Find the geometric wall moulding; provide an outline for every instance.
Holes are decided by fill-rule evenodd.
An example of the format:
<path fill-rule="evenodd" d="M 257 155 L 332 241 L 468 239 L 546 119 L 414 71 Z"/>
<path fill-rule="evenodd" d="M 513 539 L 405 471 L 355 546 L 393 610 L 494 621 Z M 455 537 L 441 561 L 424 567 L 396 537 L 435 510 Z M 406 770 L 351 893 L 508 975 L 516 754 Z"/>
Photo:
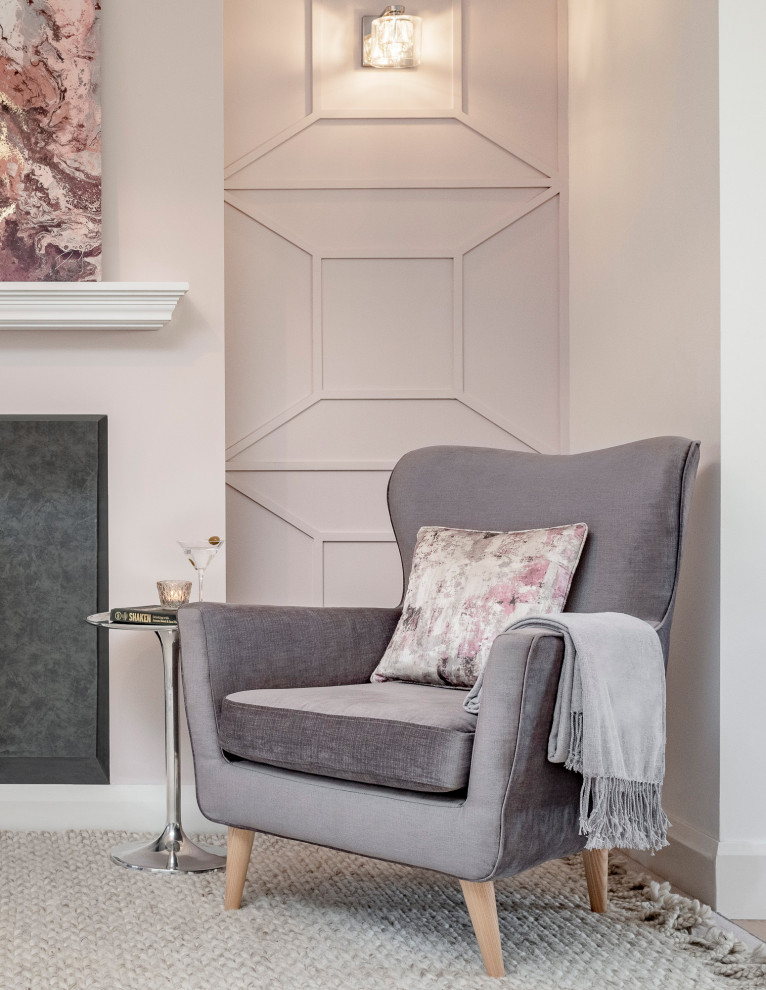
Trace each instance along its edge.
<path fill-rule="evenodd" d="M 560 431 L 559 405 L 561 370 L 558 257 L 560 248 L 558 197 L 554 197 L 475 247 L 463 259 L 463 324 L 465 391 L 469 395 L 478 397 L 507 422 L 512 422 L 524 437 L 535 437 L 549 448 L 557 448 Z"/>
<path fill-rule="evenodd" d="M 241 545 L 228 561 L 228 579 L 236 582 L 239 594 L 247 600 L 263 603 L 332 605 L 394 605 L 400 600 L 402 585 L 401 561 L 386 510 L 385 486 L 390 472 L 348 472 L 344 477 L 332 472 L 304 472 L 306 494 L 313 487 L 314 501 L 321 503 L 331 487 L 340 493 L 350 483 L 360 495 L 359 481 L 374 478 L 373 512 L 362 518 L 369 503 L 358 505 L 355 514 L 361 527 L 354 529 L 351 518 L 343 519 L 339 527 L 326 517 L 323 525 L 317 526 L 302 515 L 294 497 L 293 481 L 299 474 L 291 473 L 292 482 L 283 474 L 230 471 L 227 476 L 229 525 L 234 524 L 241 533 Z M 261 558 L 273 561 L 268 569 L 253 567 L 253 561 Z M 288 497 L 284 502 L 274 491 L 275 487 Z M 271 487 L 271 496 L 264 494 Z"/>
<path fill-rule="evenodd" d="M 226 370 L 227 433 L 233 442 L 310 394 L 312 383 L 312 259 L 306 252 L 238 210 L 227 205 L 225 212 L 227 329 L 227 353 L 229 357 Z"/>
<path fill-rule="evenodd" d="M 304 521 L 306 529 L 321 533 L 333 533 L 355 531 L 391 532 L 387 503 L 387 486 L 389 474 L 388 470 L 366 471 L 353 468 L 346 471 L 229 471 L 227 481 L 245 495 L 260 503 L 278 507 L 282 516 Z"/>
<path fill-rule="evenodd" d="M 227 192 L 227 202 L 253 219 L 273 229 L 288 231 L 302 246 L 323 257 L 355 257 L 382 258 L 451 256 L 471 240 L 476 243 L 492 225 L 497 229 L 513 220 L 518 210 L 542 192 L 545 186 L 534 187 L 479 189 L 333 189 L 239 190 Z M 252 278 L 256 272 L 250 265 Z"/>
<path fill-rule="evenodd" d="M 452 259 L 335 259 L 322 261 L 323 384 L 328 389 L 429 388 L 450 388 L 453 380 L 452 327 Z"/>
<path fill-rule="evenodd" d="M 277 604 L 392 605 L 401 593 L 401 568 L 386 509 L 385 488 L 393 464 L 409 449 L 436 444 L 460 444 L 560 453 L 565 430 L 566 345 L 562 338 L 560 267 L 566 246 L 558 215 L 566 102 L 566 0 L 405 0 L 407 12 L 422 18 L 421 62 L 407 72 L 362 68 L 362 18 L 381 12 L 386 3 L 333 0 L 228 0 L 224 3 L 227 71 L 225 201 L 227 205 L 227 477 L 230 530 L 238 535 L 228 554 L 229 586 L 235 600 Z"/>
<path fill-rule="evenodd" d="M 285 422 L 259 439 L 244 439 L 230 450 L 228 468 L 258 467 L 259 463 L 281 463 L 288 471 L 292 462 L 313 463 L 320 469 L 324 463 L 373 462 L 391 466 L 407 451 L 423 446 L 446 444 L 463 444 L 525 450 L 530 448 L 509 431 L 458 399 L 420 399 L 393 396 L 383 399 L 344 399 L 316 401 L 300 413 L 285 417 Z"/>
<path fill-rule="evenodd" d="M 323 119 L 312 124 L 265 153 L 259 155 L 226 180 L 225 189 L 308 188 L 376 188 L 409 187 L 413 188 L 551 186 L 551 178 L 456 119 L 375 119 L 351 120 Z M 345 168 L 338 163 L 350 163 Z"/>
<path fill-rule="evenodd" d="M 327 461 L 324 457 L 298 455 L 303 446 L 295 428 L 318 402 L 456 400 L 485 436 L 489 425 L 500 447 L 511 439 L 545 453 L 559 450 L 560 348 L 558 318 L 558 197 L 554 188 L 505 189 L 342 189 L 240 190 L 227 192 L 227 228 L 229 351 L 228 378 L 229 458 L 251 451 L 245 463 Z M 393 244 L 395 229 L 408 230 L 408 212 L 414 212 L 425 230 L 434 216 L 450 257 L 428 255 L 421 246 Z M 366 252 L 368 228 L 378 230 L 390 223 L 391 253 Z M 424 425 L 406 424 L 405 437 Z M 391 408 L 373 430 L 397 413 Z M 340 423 L 341 445 L 350 434 Z M 488 313 L 475 318 L 487 299 Z M 328 458 L 335 463 L 350 460 L 342 456 Z M 507 386 L 523 367 L 526 373 Z"/>
<path fill-rule="evenodd" d="M 236 543 L 232 542 L 227 553 L 227 581 L 237 588 L 237 601 L 254 602 L 265 605 L 313 605 L 317 600 L 314 590 L 314 542 L 310 537 L 233 487 L 227 487 L 227 524 L 229 531 L 238 533 Z"/>
<path fill-rule="evenodd" d="M 307 45 L 311 44 L 308 35 L 311 19 L 311 4 L 300 0 L 226 0 L 223 4 L 224 32 L 224 103 L 226 118 L 224 138 L 225 160 L 228 165 L 240 159 L 253 149 L 300 121 L 310 112 L 311 79 L 306 67 Z M 261 80 L 268 79 L 266 86 Z"/>
<path fill-rule="evenodd" d="M 565 60 L 559 65 L 560 52 L 565 53 L 567 45 L 566 0 L 506 0 L 499 2 L 466 2 L 463 54 L 466 83 L 466 112 L 470 122 L 505 146 L 516 151 L 525 159 L 547 169 L 557 169 L 559 156 L 559 129 L 562 117 L 566 116 L 566 90 L 560 91 L 560 80 L 566 80 Z"/>

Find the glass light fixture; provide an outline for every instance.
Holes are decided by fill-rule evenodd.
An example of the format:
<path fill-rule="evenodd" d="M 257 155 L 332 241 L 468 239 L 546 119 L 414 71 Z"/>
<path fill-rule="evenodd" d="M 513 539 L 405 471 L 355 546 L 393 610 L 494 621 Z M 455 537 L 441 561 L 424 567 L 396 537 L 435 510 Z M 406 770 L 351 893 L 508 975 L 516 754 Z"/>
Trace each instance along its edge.
<path fill-rule="evenodd" d="M 421 18 L 406 14 L 404 5 L 388 5 L 379 17 L 363 17 L 363 66 L 379 68 L 411 68 L 419 65 L 421 48 Z"/>

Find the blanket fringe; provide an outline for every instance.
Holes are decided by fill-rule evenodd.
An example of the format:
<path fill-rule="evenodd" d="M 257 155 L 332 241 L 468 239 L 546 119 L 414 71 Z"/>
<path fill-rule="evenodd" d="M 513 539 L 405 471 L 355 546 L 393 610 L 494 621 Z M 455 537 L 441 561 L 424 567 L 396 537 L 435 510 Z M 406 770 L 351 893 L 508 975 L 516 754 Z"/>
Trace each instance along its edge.
<path fill-rule="evenodd" d="M 619 848 L 656 851 L 668 845 L 667 830 L 670 824 L 661 806 L 661 784 L 610 777 L 584 777 L 580 805 L 580 834 L 588 836 L 586 849 Z"/>
<path fill-rule="evenodd" d="M 661 784 L 611 777 L 591 777 L 584 774 L 580 800 L 580 834 L 588 836 L 586 849 L 619 848 L 656 851 L 668 845 L 667 830 L 670 824 L 661 806 Z M 570 743 L 565 768 L 583 774 L 583 712 L 570 712 Z"/>

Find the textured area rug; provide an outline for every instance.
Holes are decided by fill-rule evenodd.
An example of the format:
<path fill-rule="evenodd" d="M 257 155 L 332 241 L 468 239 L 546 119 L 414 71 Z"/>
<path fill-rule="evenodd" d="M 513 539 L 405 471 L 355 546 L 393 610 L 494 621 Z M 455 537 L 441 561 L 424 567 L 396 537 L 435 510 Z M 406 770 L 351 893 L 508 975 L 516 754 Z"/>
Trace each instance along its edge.
<path fill-rule="evenodd" d="M 256 838 L 241 911 L 223 913 L 224 873 L 172 877 L 136 872 L 112 865 L 107 856 L 111 846 L 140 836 L 117 832 L 5 833 L 0 833 L 0 987 L 4 990 L 379 990 L 480 990 L 493 988 L 520 990 L 674 990 L 766 987 L 766 956 L 754 955 L 731 936 L 706 925 L 706 908 L 670 893 L 666 885 L 647 885 L 616 861 L 610 871 L 610 913 L 600 916 L 590 913 L 580 856 L 553 862 L 496 884 L 507 976 L 499 981 L 486 976 L 457 881 L 447 877 L 266 836 Z M 206 836 L 203 840 L 215 844 L 221 836 Z"/>

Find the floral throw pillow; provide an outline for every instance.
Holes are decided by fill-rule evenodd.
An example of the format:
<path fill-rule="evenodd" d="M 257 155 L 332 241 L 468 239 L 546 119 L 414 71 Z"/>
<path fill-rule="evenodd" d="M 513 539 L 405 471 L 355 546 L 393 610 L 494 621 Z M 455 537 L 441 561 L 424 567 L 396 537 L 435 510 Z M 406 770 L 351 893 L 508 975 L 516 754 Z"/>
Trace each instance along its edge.
<path fill-rule="evenodd" d="M 494 638 L 513 621 L 531 615 L 562 612 L 587 533 L 587 524 L 580 523 L 558 527 L 502 533 L 425 526 L 419 530 L 402 615 L 385 653 L 371 677 L 372 681 L 394 680 L 469 689 L 474 684 L 487 659 Z"/>

